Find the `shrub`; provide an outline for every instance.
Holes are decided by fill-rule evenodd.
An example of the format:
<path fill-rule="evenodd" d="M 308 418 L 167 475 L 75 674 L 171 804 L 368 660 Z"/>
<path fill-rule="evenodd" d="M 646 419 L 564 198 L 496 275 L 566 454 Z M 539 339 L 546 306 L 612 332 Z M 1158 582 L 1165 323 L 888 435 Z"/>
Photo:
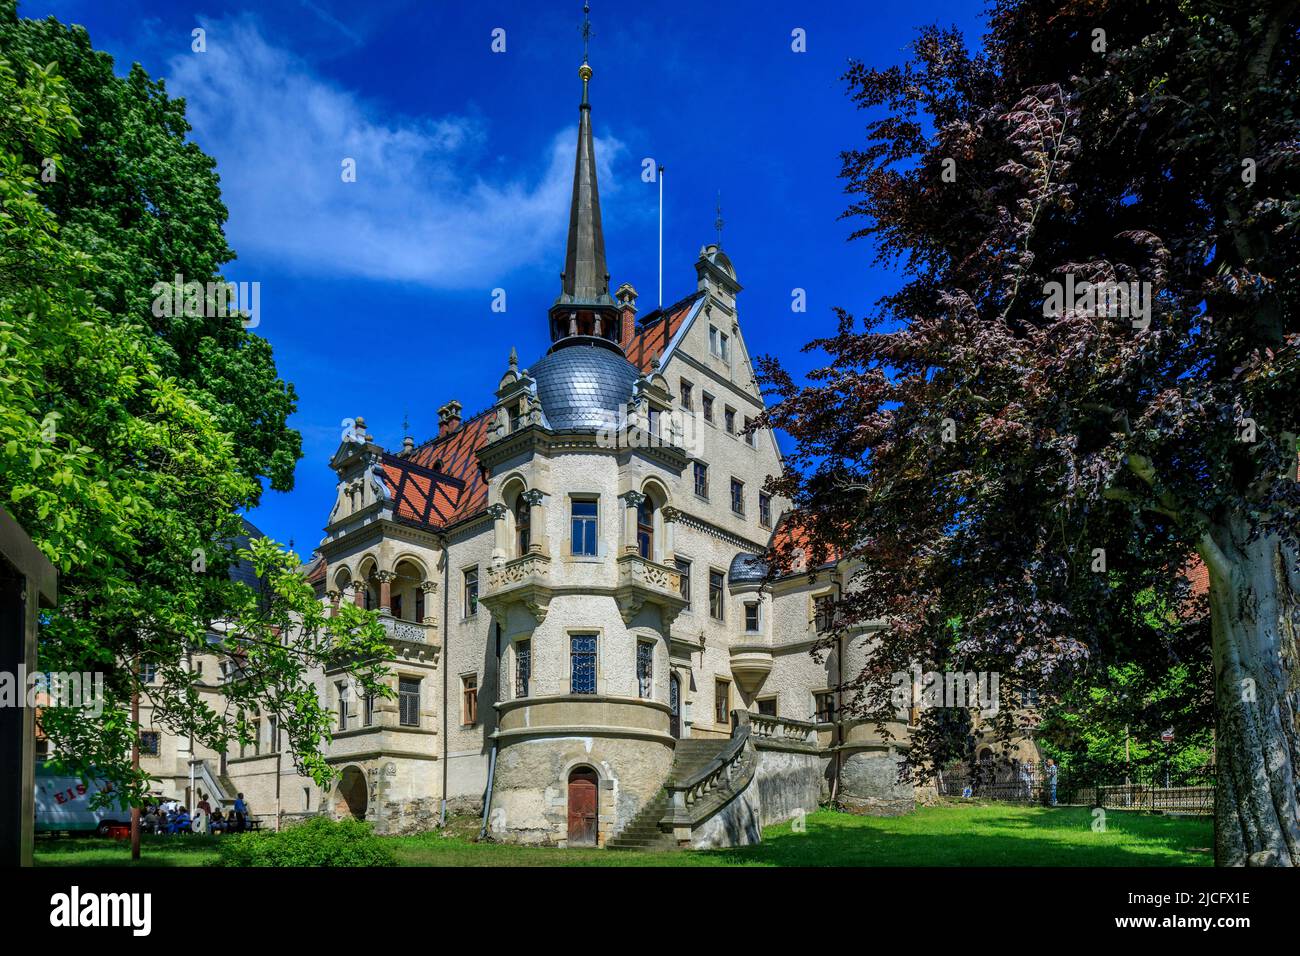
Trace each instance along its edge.
<path fill-rule="evenodd" d="M 395 860 L 383 841 L 374 835 L 369 824 L 354 820 L 332 821 L 322 816 L 278 832 L 239 833 L 219 840 L 220 865 L 228 867 L 366 867 L 394 865 Z"/>

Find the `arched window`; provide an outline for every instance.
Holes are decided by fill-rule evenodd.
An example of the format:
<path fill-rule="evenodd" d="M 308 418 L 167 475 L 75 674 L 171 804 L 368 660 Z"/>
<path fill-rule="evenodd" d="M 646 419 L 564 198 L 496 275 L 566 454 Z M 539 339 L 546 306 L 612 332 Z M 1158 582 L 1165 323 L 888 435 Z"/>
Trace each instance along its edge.
<path fill-rule="evenodd" d="M 516 533 L 517 556 L 522 557 L 528 553 L 530 544 L 531 508 L 522 492 L 517 498 L 515 509 Z"/>
<path fill-rule="evenodd" d="M 649 561 L 654 559 L 654 504 L 647 494 L 637 506 L 637 534 L 638 550 L 641 556 Z"/>

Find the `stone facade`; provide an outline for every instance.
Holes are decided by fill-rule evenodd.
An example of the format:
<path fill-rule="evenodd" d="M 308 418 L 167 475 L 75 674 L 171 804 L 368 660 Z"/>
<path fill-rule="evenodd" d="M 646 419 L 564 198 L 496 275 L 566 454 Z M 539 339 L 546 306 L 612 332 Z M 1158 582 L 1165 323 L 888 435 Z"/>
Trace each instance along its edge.
<path fill-rule="evenodd" d="M 411 832 L 435 826 L 446 810 L 482 812 L 492 837 L 528 844 L 604 844 L 662 799 L 681 739 L 732 741 L 735 710 L 806 723 L 808 740 L 795 747 L 745 744 L 745 780 L 727 776 L 736 793 L 709 796 L 713 817 L 683 827 L 683 841 L 708 846 L 754 841 L 761 826 L 814 808 L 832 792 L 893 805 L 911 797 L 889 777 L 908 728 L 891 744 L 836 723 L 839 684 L 862 668 L 878 625 L 850 632 L 820 661 L 808 652 L 817 640 L 816 601 L 849 586 L 849 569 L 834 564 L 766 583 L 757 560 L 766 550 L 788 504 L 763 492 L 765 480 L 783 467 L 774 435 L 745 428 L 764 408 L 738 313 L 738 273 L 719 244 L 700 249 L 693 293 L 638 320 L 635 289 L 625 284 L 612 296 L 605 276 L 585 68 L 569 254 L 561 294 L 548 311 L 553 345 L 529 368 L 512 351 L 487 411 L 463 419 L 459 401 L 442 406 L 437 437 L 394 453 L 376 444 L 358 417 L 331 460 L 338 488 L 316 556 L 305 571 L 327 605 L 348 601 L 380 611 L 394 648 L 393 700 L 355 701 L 341 674 L 312 675 L 321 700 L 339 719 L 326 755 L 340 776 L 327 793 L 295 775 L 271 729 L 252 754 L 209 755 L 170 740 L 144 764 L 173 793 L 188 792 L 191 767 L 223 799 L 242 789 L 256 813 L 278 824 L 318 813 L 367 819 L 384 832 Z M 220 693 L 221 661 L 211 659 L 212 693 Z"/>

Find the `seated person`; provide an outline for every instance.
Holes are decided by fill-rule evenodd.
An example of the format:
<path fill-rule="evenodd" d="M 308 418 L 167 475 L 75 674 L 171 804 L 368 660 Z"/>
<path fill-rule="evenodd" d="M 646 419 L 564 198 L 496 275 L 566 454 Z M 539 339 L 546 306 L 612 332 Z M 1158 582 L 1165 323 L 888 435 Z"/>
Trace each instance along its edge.
<path fill-rule="evenodd" d="M 226 831 L 226 822 L 220 809 L 213 810 L 213 812 L 209 826 L 209 830 L 215 834 Z"/>

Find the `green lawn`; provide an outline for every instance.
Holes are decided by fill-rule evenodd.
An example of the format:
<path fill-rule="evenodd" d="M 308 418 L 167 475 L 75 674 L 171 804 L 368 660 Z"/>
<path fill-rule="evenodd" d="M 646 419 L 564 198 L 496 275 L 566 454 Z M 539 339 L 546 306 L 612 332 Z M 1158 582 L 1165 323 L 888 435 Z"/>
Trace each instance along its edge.
<path fill-rule="evenodd" d="M 762 845 L 728 850 L 648 854 L 613 851 L 518 847 L 504 844 L 474 844 L 465 834 L 476 828 L 467 820 L 449 835 L 439 833 L 387 838 L 402 866 L 1153 866 L 1212 865 L 1213 825 L 1209 818 L 1150 815 L 1129 811 L 1107 811 L 1105 832 L 1094 831 L 1092 812 L 1085 808 L 1047 808 L 988 804 L 952 804 L 925 808 L 900 817 L 865 817 L 823 810 L 806 817 L 806 832 L 796 832 L 790 823 L 766 828 Z M 127 841 L 79 837 L 37 839 L 36 865 L 112 866 L 129 864 Z M 204 866 L 216 862 L 218 838 L 149 837 L 143 840 L 142 866 Z"/>

